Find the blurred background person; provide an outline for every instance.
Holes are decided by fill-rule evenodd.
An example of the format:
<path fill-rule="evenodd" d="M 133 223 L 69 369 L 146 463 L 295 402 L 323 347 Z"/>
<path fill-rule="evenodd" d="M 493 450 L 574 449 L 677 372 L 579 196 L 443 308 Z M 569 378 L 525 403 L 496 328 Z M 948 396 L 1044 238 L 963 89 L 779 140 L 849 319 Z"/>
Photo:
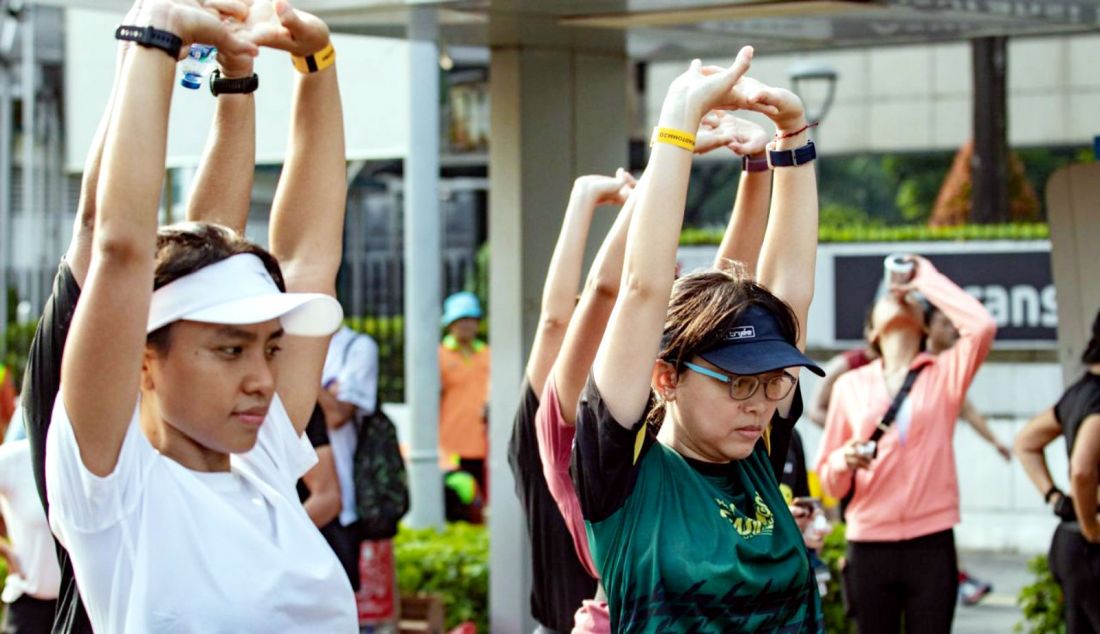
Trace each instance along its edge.
<path fill-rule="evenodd" d="M 0 555 L 7 561 L 8 573 L 0 599 L 5 606 L 2 630 L 4 634 L 34 634 L 51 632 L 60 583 L 60 572 L 54 548 L 54 544 L 45 513 L 38 497 L 32 470 L 29 441 L 24 439 L 0 444 L 0 514 L 4 520 L 0 532 L 8 541 L 0 543 Z"/>
<path fill-rule="evenodd" d="M 439 440 L 441 465 L 444 471 L 450 471 L 456 466 L 474 477 L 483 496 L 487 497 L 485 462 L 488 448 L 487 429 L 487 411 L 490 381 L 490 350 L 488 345 L 477 337 L 483 313 L 480 302 L 474 293 L 464 291 L 453 294 L 446 298 L 443 308 L 442 326 L 447 330 L 439 348 L 440 390 Z"/>
<path fill-rule="evenodd" d="M 1056 405 L 1037 415 L 1021 431 L 1015 441 L 1016 454 L 1032 482 L 1043 495 L 1044 500 L 1061 519 L 1053 537 L 1049 554 L 1049 565 L 1054 578 L 1063 590 L 1067 634 L 1100 633 L 1100 521 L 1098 517 L 1097 490 L 1100 479 L 1100 311 L 1092 324 L 1091 340 L 1082 356 L 1082 362 L 1086 367 L 1083 376 L 1066 390 Z M 1044 454 L 1045 448 L 1059 436 L 1064 436 L 1070 464 L 1071 496 L 1067 496 L 1053 482 Z"/>
<path fill-rule="evenodd" d="M 371 337 L 344 326 L 331 337 L 322 375 L 322 388 L 319 392 L 318 399 L 338 483 L 340 508 L 336 523 L 322 531 L 333 547 L 349 575 L 354 590 L 358 591 L 360 586 L 359 557 L 363 537 L 357 512 L 354 461 L 363 419 L 377 411 L 378 346 Z"/>
<path fill-rule="evenodd" d="M 935 269 L 929 261 L 916 255 L 905 257 L 912 265 L 909 281 L 896 281 L 872 310 L 870 342 L 879 348 L 882 358 L 841 376 L 835 384 L 816 466 L 825 492 L 837 498 L 850 497 L 846 513 L 848 545 L 845 586 L 859 631 L 865 634 L 884 634 L 901 631 L 945 634 L 951 630 L 958 589 L 958 569 L 953 530 L 960 520 L 958 484 L 953 449 L 954 428 L 973 377 L 988 354 L 997 329 L 983 305 Z M 924 352 L 927 333 L 926 308 L 916 293 L 937 305 L 960 331 L 960 340 L 948 351 L 936 356 Z"/>

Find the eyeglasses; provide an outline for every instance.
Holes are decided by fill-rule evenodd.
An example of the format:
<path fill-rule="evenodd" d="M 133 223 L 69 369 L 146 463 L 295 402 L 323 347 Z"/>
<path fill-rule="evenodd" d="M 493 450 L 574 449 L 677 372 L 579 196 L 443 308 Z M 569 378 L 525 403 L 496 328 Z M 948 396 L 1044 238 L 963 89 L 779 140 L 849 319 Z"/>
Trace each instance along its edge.
<path fill-rule="evenodd" d="M 741 401 L 751 398 L 757 391 L 761 384 L 763 384 L 765 398 L 772 401 L 779 401 L 789 395 L 796 382 L 795 378 L 786 372 L 766 379 L 762 379 L 755 375 L 726 375 L 686 361 L 685 366 L 692 371 L 710 377 L 728 384 L 730 399 Z"/>

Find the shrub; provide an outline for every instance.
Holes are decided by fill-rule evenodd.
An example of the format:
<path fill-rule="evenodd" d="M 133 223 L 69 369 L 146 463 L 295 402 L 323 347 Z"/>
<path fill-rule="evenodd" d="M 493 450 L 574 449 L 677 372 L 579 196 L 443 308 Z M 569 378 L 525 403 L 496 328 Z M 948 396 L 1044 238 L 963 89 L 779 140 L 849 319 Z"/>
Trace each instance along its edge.
<path fill-rule="evenodd" d="M 1030 634 L 1066 634 L 1066 625 L 1064 619 L 1064 598 L 1060 587 L 1055 581 L 1049 569 L 1046 555 L 1039 555 L 1028 561 L 1028 570 L 1035 575 L 1034 581 L 1021 589 L 1016 602 L 1023 610 L 1024 620 L 1015 626 L 1015 631 Z"/>
<path fill-rule="evenodd" d="M 845 524 L 837 522 L 834 526 L 832 531 L 826 538 L 820 554 L 821 559 L 828 565 L 832 577 L 827 584 L 827 592 L 823 599 L 823 609 L 825 626 L 827 634 L 853 634 L 854 626 L 845 615 L 842 596 L 840 562 L 845 555 L 847 547 L 845 535 Z"/>
<path fill-rule="evenodd" d="M 453 522 L 440 531 L 433 529 L 412 529 L 402 525 L 394 542 L 398 587 L 402 595 L 428 594 L 440 597 L 445 605 L 445 628 L 449 630 L 464 622 L 473 622 L 480 632 L 488 632 L 488 599 L 489 541 L 486 527 Z"/>

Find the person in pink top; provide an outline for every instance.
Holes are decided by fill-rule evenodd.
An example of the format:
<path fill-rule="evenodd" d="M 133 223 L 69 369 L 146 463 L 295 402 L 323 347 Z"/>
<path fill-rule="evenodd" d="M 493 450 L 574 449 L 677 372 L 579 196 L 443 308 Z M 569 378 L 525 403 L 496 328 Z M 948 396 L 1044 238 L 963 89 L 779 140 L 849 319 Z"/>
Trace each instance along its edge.
<path fill-rule="evenodd" d="M 577 404 L 618 294 L 628 230 L 640 185 L 608 234 L 594 262 L 576 312 L 571 320 L 560 352 L 544 388 L 535 420 L 544 474 L 550 491 L 573 537 L 578 558 L 593 577 L 599 578 L 587 537 L 581 508 L 569 470 L 573 447 Z M 727 231 L 715 261 L 715 267 L 727 266 L 729 261 L 736 261 L 752 275 L 761 250 L 767 221 L 771 190 L 771 175 L 769 169 L 751 169 L 748 161 L 742 161 L 743 170 Z M 750 159 L 763 156 L 769 136 L 762 127 L 727 112 L 716 112 L 709 115 L 696 135 L 695 153 L 701 155 L 724 147 Z M 585 602 L 576 613 L 573 634 L 603 634 L 612 631 L 608 605 L 601 586 L 596 597 Z"/>
<path fill-rule="evenodd" d="M 878 634 L 902 631 L 933 634 L 950 631 L 957 591 L 957 566 L 952 527 L 960 521 L 959 498 L 953 446 L 953 431 L 972 379 L 989 352 L 997 328 L 985 308 L 920 256 L 909 256 L 915 267 L 910 283 L 893 287 L 873 308 L 871 329 L 872 341 L 881 351 L 881 358 L 836 380 L 816 467 L 825 492 L 840 499 L 855 487 L 847 512 L 848 554 L 844 580 L 859 632 Z M 935 356 L 921 352 L 927 333 L 924 307 L 916 292 L 938 307 L 961 334 L 954 347 Z M 874 456 L 860 452 L 890 407 L 910 371 L 921 369 L 894 422 L 880 438 Z"/>

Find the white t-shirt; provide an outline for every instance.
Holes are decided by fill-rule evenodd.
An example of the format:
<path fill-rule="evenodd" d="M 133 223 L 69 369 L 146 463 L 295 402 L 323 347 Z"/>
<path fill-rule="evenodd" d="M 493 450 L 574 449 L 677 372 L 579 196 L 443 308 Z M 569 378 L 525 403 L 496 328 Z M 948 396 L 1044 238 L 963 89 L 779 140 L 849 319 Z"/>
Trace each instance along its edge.
<path fill-rule="evenodd" d="M 295 483 L 317 460 L 307 438 L 297 435 L 280 400 L 275 397 L 252 451 L 232 456 L 227 488 L 158 453 L 141 431 L 137 406 L 112 474 L 102 478 L 90 473 L 81 461 L 73 430 L 61 398 L 57 399 L 47 439 L 46 468 L 51 528 L 71 555 L 78 584 L 94 629 L 105 634 L 137 632 L 210 634 L 248 632 L 315 633 L 349 633 L 358 631 L 355 599 L 345 572 L 297 499 Z"/>
<path fill-rule="evenodd" d="M 57 598 L 60 580 L 60 573 L 52 535 L 35 484 L 32 468 L 29 441 L 25 439 L 0 444 L 0 511 L 7 527 L 8 537 L 24 574 L 8 574 L 0 600 L 10 604 L 25 594 L 38 599 L 47 600 Z"/>
<path fill-rule="evenodd" d="M 322 383 L 326 386 L 334 380 L 339 382 L 337 400 L 355 405 L 359 414 L 371 414 L 376 406 L 378 370 L 378 346 L 370 336 L 356 333 L 346 326 L 335 333 L 331 339 L 322 375 Z M 341 524 L 347 526 L 357 520 L 353 468 L 358 432 L 353 420 L 328 432 L 341 491 L 342 509 L 339 518 Z"/>

